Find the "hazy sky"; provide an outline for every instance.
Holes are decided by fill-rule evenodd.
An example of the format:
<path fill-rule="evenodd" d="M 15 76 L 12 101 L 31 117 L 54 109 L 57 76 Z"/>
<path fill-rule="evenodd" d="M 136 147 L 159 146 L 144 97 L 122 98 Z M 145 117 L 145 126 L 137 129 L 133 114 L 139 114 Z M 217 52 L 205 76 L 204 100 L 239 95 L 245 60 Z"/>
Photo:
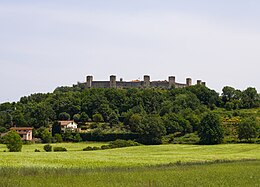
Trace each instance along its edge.
<path fill-rule="evenodd" d="M 260 79 L 258 75 L 260 71 L 260 0 L 157 0 L 46 0 L 42 1 L 28 0 L 0 0 L 0 98 L 0 102 L 15 101 L 22 96 L 29 95 L 36 92 L 51 92 L 58 86 L 69 86 L 75 83 L 85 81 L 85 76 L 90 74 L 94 76 L 94 80 L 108 80 L 110 74 L 116 74 L 118 79 L 122 77 L 126 80 L 142 78 L 144 74 L 149 74 L 152 80 L 165 80 L 170 75 L 176 75 L 176 82 L 185 82 L 185 77 L 191 77 L 194 84 L 197 79 L 205 80 L 210 88 L 220 91 L 225 84 L 242 90 L 249 86 L 256 87 L 260 92 Z"/>

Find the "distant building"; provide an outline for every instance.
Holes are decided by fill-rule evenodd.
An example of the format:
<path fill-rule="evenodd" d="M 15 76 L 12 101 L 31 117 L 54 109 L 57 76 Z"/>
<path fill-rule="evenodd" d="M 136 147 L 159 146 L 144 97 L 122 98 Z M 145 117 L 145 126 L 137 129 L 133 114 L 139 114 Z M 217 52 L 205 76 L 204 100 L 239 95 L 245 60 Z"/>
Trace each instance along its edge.
<path fill-rule="evenodd" d="M 76 132 L 80 132 L 80 128 L 78 128 L 78 124 L 72 120 L 64 120 L 62 121 L 58 121 L 59 125 L 60 123 L 61 128 L 61 132 L 63 133 L 67 130 L 65 129 L 70 129 L 72 131 Z"/>
<path fill-rule="evenodd" d="M 32 132 L 33 128 L 31 127 L 13 127 L 11 128 L 10 129 L 10 130 L 14 130 L 15 131 L 20 135 L 22 140 L 31 141 L 33 137 L 32 136 Z"/>
<path fill-rule="evenodd" d="M 187 78 L 185 83 L 177 83 L 175 80 L 175 76 L 169 76 L 167 80 L 151 81 L 150 76 L 148 75 L 144 75 L 143 80 L 141 80 L 123 81 L 123 78 L 120 78 L 120 81 L 117 81 L 115 75 L 111 75 L 109 80 L 105 81 L 94 81 L 93 76 L 90 75 L 86 77 L 86 82 L 82 83 L 78 83 L 78 85 L 83 87 L 90 88 L 150 88 L 156 88 L 156 87 L 160 88 L 169 89 L 174 87 L 175 88 L 181 88 L 185 87 L 192 86 L 192 80 L 191 78 Z M 206 82 L 202 82 L 201 80 L 197 80 L 197 84 L 198 84 L 206 86 Z"/>

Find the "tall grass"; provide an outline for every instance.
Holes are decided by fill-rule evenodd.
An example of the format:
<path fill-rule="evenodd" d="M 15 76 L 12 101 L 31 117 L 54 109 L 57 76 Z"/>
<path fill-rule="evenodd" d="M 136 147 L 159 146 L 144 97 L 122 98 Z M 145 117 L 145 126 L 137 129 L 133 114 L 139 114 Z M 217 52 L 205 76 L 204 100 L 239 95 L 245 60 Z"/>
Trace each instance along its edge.
<path fill-rule="evenodd" d="M 124 186 L 126 187 L 131 186 L 160 186 L 164 187 L 171 186 L 256 186 L 260 184 L 260 161 L 245 161 L 243 162 L 239 161 L 237 162 L 223 163 L 191 164 L 180 164 L 168 166 L 139 167 L 133 168 L 115 168 L 91 169 L 93 170 L 78 168 L 79 169 L 57 168 L 1 168 L 0 171 L 0 185 L 8 187 L 17 186 L 37 186 L 41 187 L 50 186 L 87 186 L 94 187 L 111 186 L 115 187 Z"/>

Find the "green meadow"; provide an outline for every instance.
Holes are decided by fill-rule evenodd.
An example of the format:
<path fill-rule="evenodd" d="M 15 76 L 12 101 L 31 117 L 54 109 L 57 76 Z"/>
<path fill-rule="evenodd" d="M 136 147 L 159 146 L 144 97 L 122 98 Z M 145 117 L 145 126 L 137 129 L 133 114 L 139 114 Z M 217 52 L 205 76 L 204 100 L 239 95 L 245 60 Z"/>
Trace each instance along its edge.
<path fill-rule="evenodd" d="M 174 144 L 164 145 L 142 146 L 102 150 L 92 151 L 82 151 L 82 149 L 88 146 L 100 146 L 106 143 L 87 142 L 89 143 L 69 143 L 51 144 L 54 146 L 59 146 L 64 147 L 69 151 L 65 152 L 43 152 L 43 144 L 24 145 L 22 151 L 17 153 L 5 152 L 5 145 L 0 145 L 0 186 L 103 186 L 260 186 L 260 144 L 228 144 L 204 146 L 198 145 L 184 145 Z M 40 149 L 41 152 L 34 152 L 35 149 Z"/>
<path fill-rule="evenodd" d="M 161 187 L 184 186 L 234 186 L 234 187 L 259 186 L 260 182 L 260 161 L 246 161 L 242 162 L 236 162 L 212 164 L 185 165 L 167 166 L 147 167 L 131 168 L 133 169 L 119 168 L 98 170 L 94 169 L 90 170 L 78 169 L 69 169 L 63 168 L 55 169 L 33 168 L 35 169 L 25 168 L 4 168 L 0 169 L 0 186 L 11 187 L 21 186 L 46 187 L 46 186 L 55 187 L 63 186 L 88 187 L 140 187 L 157 186 Z"/>
<path fill-rule="evenodd" d="M 227 144 L 206 146 L 196 145 L 180 145 L 174 144 L 164 145 L 142 146 L 92 151 L 82 151 L 83 148 L 87 146 L 100 146 L 104 144 L 100 143 L 62 143 L 60 144 L 51 144 L 54 146 L 61 146 L 67 148 L 68 152 L 43 152 L 43 144 L 24 145 L 22 151 L 23 152 L 4 152 L 5 148 L 5 144 L 0 146 L 0 166 L 11 167 L 37 167 L 60 168 L 91 168 L 114 167 L 129 167 L 146 166 L 161 165 L 179 162 L 201 162 L 219 160 L 230 160 L 253 159 L 260 159 L 260 144 Z M 35 149 L 40 149 L 42 152 L 34 152 Z"/>

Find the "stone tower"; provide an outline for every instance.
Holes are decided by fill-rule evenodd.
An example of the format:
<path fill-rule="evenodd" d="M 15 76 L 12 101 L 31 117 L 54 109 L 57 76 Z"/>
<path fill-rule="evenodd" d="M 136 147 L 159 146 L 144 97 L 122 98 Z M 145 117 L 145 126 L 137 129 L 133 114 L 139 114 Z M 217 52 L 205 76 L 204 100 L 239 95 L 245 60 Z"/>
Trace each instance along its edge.
<path fill-rule="evenodd" d="M 197 85 L 201 85 L 202 83 L 202 81 L 201 80 L 197 80 Z"/>
<path fill-rule="evenodd" d="M 110 78 L 110 88 L 116 88 L 116 76 L 115 75 L 111 75 Z"/>
<path fill-rule="evenodd" d="M 186 81 L 186 86 L 191 86 L 192 84 L 192 79 L 191 78 L 187 78 Z"/>
<path fill-rule="evenodd" d="M 144 87 L 149 87 L 150 85 L 150 76 L 148 75 L 144 75 Z"/>
<path fill-rule="evenodd" d="M 169 76 L 168 80 L 169 78 L 169 88 L 171 88 L 175 86 L 175 76 Z"/>
<path fill-rule="evenodd" d="M 92 86 L 93 76 L 87 76 L 87 88 L 91 88 Z"/>
<path fill-rule="evenodd" d="M 206 86 L 206 82 L 202 82 L 202 85 L 205 86 Z"/>

